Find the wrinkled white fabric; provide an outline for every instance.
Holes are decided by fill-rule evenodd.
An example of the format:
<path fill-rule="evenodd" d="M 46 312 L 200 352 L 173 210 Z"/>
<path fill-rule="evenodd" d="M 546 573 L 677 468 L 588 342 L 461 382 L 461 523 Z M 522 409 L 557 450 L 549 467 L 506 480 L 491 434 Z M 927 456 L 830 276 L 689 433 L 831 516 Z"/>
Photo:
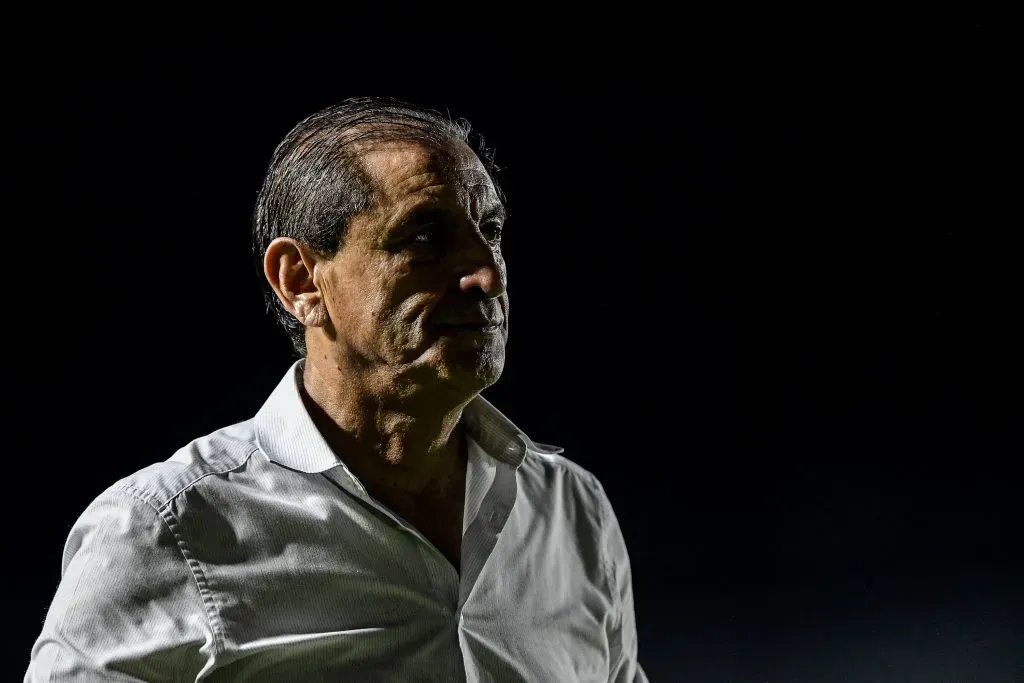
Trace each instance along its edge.
<path fill-rule="evenodd" d="M 372 497 L 321 437 L 301 401 L 302 359 L 291 367 L 255 417 L 194 440 L 170 458 L 125 477 L 96 498 L 74 524 L 64 550 L 61 580 L 33 650 L 24 681 L 437 681 L 498 682 L 647 681 L 639 662 L 629 559 L 616 517 L 598 479 L 555 449 L 533 442 L 483 397 L 476 397 L 464 411 L 469 453 L 460 572 L 409 523 Z"/>

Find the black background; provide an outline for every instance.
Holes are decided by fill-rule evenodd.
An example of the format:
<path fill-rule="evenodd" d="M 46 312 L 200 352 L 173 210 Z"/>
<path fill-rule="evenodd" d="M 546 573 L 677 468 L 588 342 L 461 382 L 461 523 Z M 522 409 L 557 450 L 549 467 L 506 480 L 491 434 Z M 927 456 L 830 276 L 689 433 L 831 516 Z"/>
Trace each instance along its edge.
<path fill-rule="evenodd" d="M 248 243 L 253 202 L 274 145 L 301 117 L 351 95 L 393 95 L 466 116 L 496 149 L 511 217 L 505 231 L 512 322 L 505 375 L 484 394 L 536 440 L 555 444 L 601 478 L 619 516 L 632 555 L 641 661 L 653 681 L 1006 681 L 1024 679 L 1024 558 L 1020 549 L 1021 325 L 1018 74 L 1011 58 L 1017 39 L 996 24 L 797 30 L 659 32 L 657 19 L 605 32 L 526 33 L 498 46 L 493 27 L 445 34 L 388 31 L 351 20 L 311 37 L 320 19 L 310 16 L 248 30 L 148 22 L 129 30 L 110 25 L 55 31 L 40 23 L 12 31 L 7 77 L 6 394 L 9 523 L 7 660 L 20 676 L 59 577 L 62 544 L 74 519 L 103 488 L 203 434 L 253 415 L 291 362 L 289 342 L 264 313 Z"/>

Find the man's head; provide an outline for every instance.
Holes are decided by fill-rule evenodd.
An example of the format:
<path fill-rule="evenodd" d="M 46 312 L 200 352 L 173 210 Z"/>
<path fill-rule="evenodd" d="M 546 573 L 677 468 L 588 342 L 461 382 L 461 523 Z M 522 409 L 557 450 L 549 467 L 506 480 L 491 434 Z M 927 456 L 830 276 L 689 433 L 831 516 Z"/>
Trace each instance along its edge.
<path fill-rule="evenodd" d="M 362 98 L 348 101 L 307 118 L 292 130 L 275 152 L 258 201 L 254 221 L 254 248 L 269 285 L 268 303 L 289 334 L 297 354 L 354 369 L 386 383 L 412 387 L 438 383 L 461 392 L 478 391 L 496 381 L 504 364 L 508 306 L 505 269 L 499 246 L 505 210 L 489 153 L 470 148 L 468 124 L 391 100 Z"/>

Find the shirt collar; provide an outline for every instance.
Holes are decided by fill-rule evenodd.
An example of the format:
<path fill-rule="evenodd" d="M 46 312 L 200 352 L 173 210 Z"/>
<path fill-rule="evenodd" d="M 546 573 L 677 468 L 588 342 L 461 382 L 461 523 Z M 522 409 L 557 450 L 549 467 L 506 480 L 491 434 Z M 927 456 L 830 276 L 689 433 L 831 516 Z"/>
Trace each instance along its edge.
<path fill-rule="evenodd" d="M 343 459 L 334 453 L 316 427 L 306 409 L 300 393 L 305 359 L 299 359 L 291 366 L 255 416 L 254 422 L 257 445 L 273 461 L 292 469 L 308 473 L 319 473 L 342 464 Z M 534 442 L 486 399 L 478 394 L 463 410 L 464 426 L 469 434 L 481 447 L 486 454 L 516 468 L 521 464 L 528 450 L 542 452 Z"/>

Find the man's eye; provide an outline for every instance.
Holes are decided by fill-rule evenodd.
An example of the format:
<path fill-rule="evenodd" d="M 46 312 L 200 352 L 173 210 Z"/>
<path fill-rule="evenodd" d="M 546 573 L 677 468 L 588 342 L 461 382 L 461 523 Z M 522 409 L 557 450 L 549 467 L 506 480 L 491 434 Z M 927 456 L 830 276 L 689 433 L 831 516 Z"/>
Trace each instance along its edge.
<path fill-rule="evenodd" d="M 429 245 L 436 244 L 439 240 L 440 236 L 437 226 L 431 225 L 425 227 L 410 237 L 409 242 L 414 244 Z"/>
<path fill-rule="evenodd" d="M 493 242 L 497 242 L 500 241 L 502 234 L 502 225 L 498 223 L 490 223 L 485 225 L 482 232 L 487 238 Z"/>

